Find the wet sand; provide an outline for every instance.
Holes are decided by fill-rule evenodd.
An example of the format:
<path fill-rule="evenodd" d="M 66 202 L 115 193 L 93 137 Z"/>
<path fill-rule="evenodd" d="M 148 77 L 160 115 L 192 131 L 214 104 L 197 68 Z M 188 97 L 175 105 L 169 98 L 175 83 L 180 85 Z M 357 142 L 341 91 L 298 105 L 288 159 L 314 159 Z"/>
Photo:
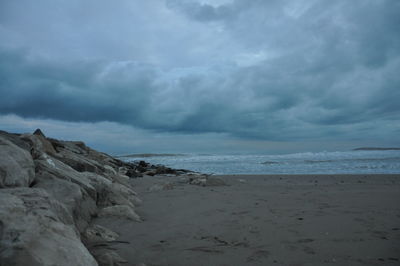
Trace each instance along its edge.
<path fill-rule="evenodd" d="M 97 219 L 97 223 L 104 225 L 120 234 L 119 240 L 129 242 L 112 245 L 120 255 L 128 260 L 127 265 L 137 265 L 142 262 L 149 266 L 228 265 L 364 265 L 400 265 L 400 175 L 273 175 L 247 176 L 221 176 L 228 186 L 203 187 L 180 183 L 180 177 L 148 177 L 130 180 L 133 186 L 143 200 L 143 205 L 137 208 L 138 214 L 145 220 L 141 223 L 112 219 Z M 165 190 L 149 192 L 151 185 L 168 183 Z"/>

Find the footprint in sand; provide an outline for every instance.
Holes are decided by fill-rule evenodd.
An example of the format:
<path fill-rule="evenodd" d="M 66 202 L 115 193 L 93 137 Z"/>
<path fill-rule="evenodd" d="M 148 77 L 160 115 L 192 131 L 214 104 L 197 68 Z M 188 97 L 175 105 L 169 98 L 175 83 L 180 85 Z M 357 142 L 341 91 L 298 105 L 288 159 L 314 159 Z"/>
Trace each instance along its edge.
<path fill-rule="evenodd" d="M 310 247 L 304 247 L 303 250 L 306 254 L 314 255 L 317 253 Z"/>

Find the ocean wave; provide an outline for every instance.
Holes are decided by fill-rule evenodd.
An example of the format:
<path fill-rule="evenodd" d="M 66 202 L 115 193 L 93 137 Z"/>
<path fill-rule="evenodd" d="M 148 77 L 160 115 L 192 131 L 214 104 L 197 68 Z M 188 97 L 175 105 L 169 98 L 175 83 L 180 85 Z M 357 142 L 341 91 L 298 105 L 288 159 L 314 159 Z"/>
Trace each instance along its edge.
<path fill-rule="evenodd" d="M 143 153 L 141 154 L 133 154 L 118 156 L 120 158 L 141 158 L 158 157 L 176 157 L 185 156 L 185 154 L 171 154 L 167 153 L 163 154 Z"/>
<path fill-rule="evenodd" d="M 359 162 L 363 162 L 382 161 L 399 161 L 400 163 L 400 157 L 384 157 L 380 158 L 345 158 L 341 159 L 323 160 L 304 160 L 305 163 L 326 163 L 345 162 L 349 162 L 354 161 Z"/>
<path fill-rule="evenodd" d="M 279 164 L 282 162 L 270 161 L 264 161 L 266 162 L 262 162 L 262 164 L 269 165 L 275 164 Z"/>

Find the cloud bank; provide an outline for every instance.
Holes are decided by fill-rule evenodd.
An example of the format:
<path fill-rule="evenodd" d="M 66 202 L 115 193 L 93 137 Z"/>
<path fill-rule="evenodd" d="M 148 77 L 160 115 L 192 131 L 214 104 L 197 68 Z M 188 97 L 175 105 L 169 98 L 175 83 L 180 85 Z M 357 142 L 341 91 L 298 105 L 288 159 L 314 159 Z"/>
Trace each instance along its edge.
<path fill-rule="evenodd" d="M 380 139 L 400 144 L 396 137 L 400 132 L 400 31 L 400 4 L 397 0 L 313 1 L 196 1 L 182 0 L 120 1 L 111 5 L 108 1 L 43 1 L 39 2 L 5 0 L 0 3 L 0 95 L 0 113 L 4 115 L 14 114 L 26 118 L 90 123 L 107 121 L 154 132 L 173 134 L 220 134 L 245 139 L 279 141 Z"/>

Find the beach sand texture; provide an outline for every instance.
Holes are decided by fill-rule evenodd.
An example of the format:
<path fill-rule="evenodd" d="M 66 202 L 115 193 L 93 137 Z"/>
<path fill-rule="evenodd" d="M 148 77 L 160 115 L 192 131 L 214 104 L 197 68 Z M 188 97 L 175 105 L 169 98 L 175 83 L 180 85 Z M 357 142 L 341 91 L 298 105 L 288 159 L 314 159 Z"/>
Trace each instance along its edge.
<path fill-rule="evenodd" d="M 130 242 L 112 245 L 128 261 L 128 265 L 137 265 L 144 262 L 147 266 L 214 265 L 374 265 L 400 265 L 400 175 L 265 175 L 261 176 L 220 176 L 228 185 L 204 187 L 181 183 L 181 177 L 155 177 L 131 179 L 132 184 L 143 199 L 143 204 L 136 209 L 145 222 L 133 223 L 122 220 L 100 218 L 95 222 L 106 226 L 121 235 L 119 240 Z M 148 191 L 155 184 L 167 184 L 163 190 Z"/>

